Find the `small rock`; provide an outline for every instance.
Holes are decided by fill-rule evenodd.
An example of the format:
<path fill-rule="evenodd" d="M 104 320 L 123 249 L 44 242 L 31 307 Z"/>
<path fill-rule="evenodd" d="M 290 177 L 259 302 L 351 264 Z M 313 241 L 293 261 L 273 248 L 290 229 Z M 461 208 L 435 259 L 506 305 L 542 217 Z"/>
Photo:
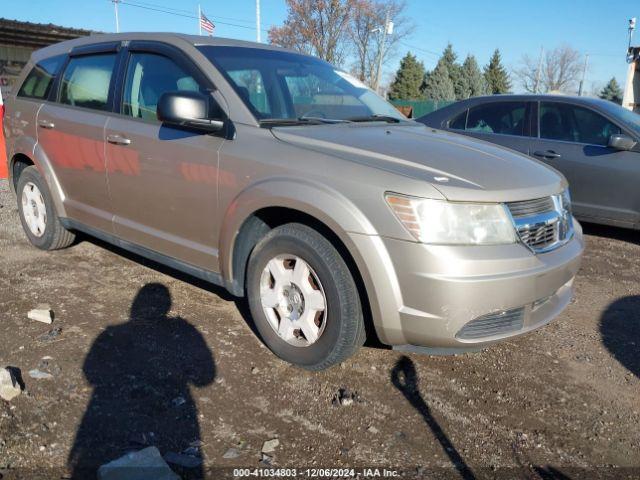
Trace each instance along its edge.
<path fill-rule="evenodd" d="M 273 453 L 280 443 L 278 439 L 276 438 L 277 439 L 272 439 L 264 442 L 261 451 L 263 453 Z"/>
<path fill-rule="evenodd" d="M 22 392 L 20 384 L 18 380 L 18 374 L 16 370 L 8 367 L 6 368 L 0 369 L 0 396 L 3 400 L 10 401 L 21 394 Z"/>
<path fill-rule="evenodd" d="M 29 376 L 34 379 L 48 379 L 53 378 L 53 375 L 49 373 L 36 369 L 33 369 L 28 372 Z"/>
<path fill-rule="evenodd" d="M 175 398 L 171 401 L 172 406 L 174 407 L 178 407 L 186 403 L 186 401 L 184 397 L 180 396 Z"/>
<path fill-rule="evenodd" d="M 49 342 L 53 340 L 59 336 L 62 332 L 62 328 L 60 327 L 55 327 L 39 337 L 38 340 L 45 343 Z"/>
<path fill-rule="evenodd" d="M 28 312 L 28 318 L 32 320 L 48 324 L 51 324 L 53 321 L 53 312 L 48 305 L 42 305 L 38 307 L 40 308 L 33 309 Z"/>
<path fill-rule="evenodd" d="M 263 453 L 261 455 L 261 459 L 258 463 L 262 465 L 268 467 L 272 466 L 272 461 L 273 461 L 272 457 Z"/>
<path fill-rule="evenodd" d="M 160 454 L 156 447 L 149 447 L 142 450 L 129 453 L 113 461 L 101 466 L 98 470 L 98 480 L 180 480 L 180 477 L 171 470 Z"/>
<path fill-rule="evenodd" d="M 376 427 L 372 426 L 371 426 L 367 429 L 370 433 L 377 434 L 379 433 L 379 431 Z"/>
<path fill-rule="evenodd" d="M 202 464 L 202 458 L 173 452 L 168 452 L 163 458 L 169 463 L 181 466 L 185 468 L 196 468 Z"/>
<path fill-rule="evenodd" d="M 240 456 L 240 452 L 235 448 L 230 448 L 224 453 L 223 458 L 226 459 L 234 459 L 239 457 Z"/>
<path fill-rule="evenodd" d="M 260 371 L 258 367 L 254 367 L 251 369 L 251 373 L 254 374 L 254 375 L 259 373 Z"/>
<path fill-rule="evenodd" d="M 332 399 L 332 406 L 348 406 L 353 405 L 355 401 L 361 401 L 357 392 L 352 392 L 347 388 L 340 388 L 337 393 L 335 393 Z"/>

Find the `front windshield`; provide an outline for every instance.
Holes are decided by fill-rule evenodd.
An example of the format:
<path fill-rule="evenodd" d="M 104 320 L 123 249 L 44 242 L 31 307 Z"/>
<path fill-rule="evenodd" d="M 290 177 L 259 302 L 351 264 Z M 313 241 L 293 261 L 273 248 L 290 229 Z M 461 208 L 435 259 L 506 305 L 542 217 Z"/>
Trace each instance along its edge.
<path fill-rule="evenodd" d="M 393 106 L 380 97 L 365 85 L 353 77 L 316 58 L 284 51 L 240 47 L 216 46 L 199 46 L 201 52 L 225 75 L 240 97 L 260 121 L 280 119 L 297 120 L 310 119 L 332 121 L 350 121 L 385 117 L 397 121 L 406 119 Z"/>
<path fill-rule="evenodd" d="M 600 105 L 601 108 L 612 116 L 620 121 L 635 132 L 640 135 L 640 115 L 617 104 L 609 101 L 602 101 Z"/>

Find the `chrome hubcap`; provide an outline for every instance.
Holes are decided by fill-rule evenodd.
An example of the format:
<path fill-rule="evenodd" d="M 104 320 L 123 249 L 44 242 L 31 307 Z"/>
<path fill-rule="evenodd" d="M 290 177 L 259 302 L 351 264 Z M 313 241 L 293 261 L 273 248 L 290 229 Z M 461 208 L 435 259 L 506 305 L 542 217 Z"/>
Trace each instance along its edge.
<path fill-rule="evenodd" d="M 294 255 L 284 254 L 276 257 L 268 262 L 262 273 L 260 287 L 261 303 L 265 314 L 270 325 L 280 338 L 294 346 L 302 347 L 311 345 L 318 341 L 324 331 L 326 323 L 326 298 L 323 288 L 317 275 L 307 262 Z"/>
<path fill-rule="evenodd" d="M 47 213 L 46 208 L 42 194 L 36 185 L 32 182 L 28 182 L 23 189 L 21 198 L 22 210 L 26 224 L 32 234 L 37 237 L 41 237 L 45 232 L 47 217 Z"/>

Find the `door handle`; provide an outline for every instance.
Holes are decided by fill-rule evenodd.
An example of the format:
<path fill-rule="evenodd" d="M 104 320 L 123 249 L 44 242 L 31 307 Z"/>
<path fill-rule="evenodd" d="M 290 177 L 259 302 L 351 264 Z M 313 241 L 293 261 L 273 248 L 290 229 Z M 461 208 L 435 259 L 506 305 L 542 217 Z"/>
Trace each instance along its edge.
<path fill-rule="evenodd" d="M 118 145 L 130 145 L 132 141 L 128 138 L 124 137 L 120 135 L 110 134 L 112 135 L 107 135 L 106 140 L 110 143 Z"/>
<path fill-rule="evenodd" d="M 49 129 L 53 129 L 55 126 L 56 125 L 52 122 L 47 120 L 39 120 L 38 123 L 39 126 L 43 128 Z"/>
<path fill-rule="evenodd" d="M 535 156 L 548 159 L 553 159 L 560 158 L 561 156 L 562 155 L 551 150 L 547 150 L 549 151 L 536 151 L 532 154 Z"/>

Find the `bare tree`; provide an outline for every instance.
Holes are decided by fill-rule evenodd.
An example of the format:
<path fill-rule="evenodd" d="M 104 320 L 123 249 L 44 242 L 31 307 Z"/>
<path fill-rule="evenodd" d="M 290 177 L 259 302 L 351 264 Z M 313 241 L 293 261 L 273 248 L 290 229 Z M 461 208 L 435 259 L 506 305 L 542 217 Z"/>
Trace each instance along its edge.
<path fill-rule="evenodd" d="M 349 28 L 349 37 L 353 44 L 353 52 L 355 59 L 352 72 L 362 81 L 370 85 L 376 85 L 377 66 L 381 53 L 383 65 L 397 54 L 397 47 L 405 37 L 411 34 L 414 28 L 412 21 L 404 15 L 406 8 L 406 0 L 354 0 L 351 11 L 351 16 Z M 381 34 L 387 18 L 394 23 L 393 34 L 386 37 L 385 49 L 382 50 Z"/>
<path fill-rule="evenodd" d="M 541 62 L 537 59 L 525 54 L 522 58 L 522 66 L 514 72 L 521 82 L 525 90 L 529 92 L 573 92 L 582 72 L 582 55 L 568 45 L 564 45 L 547 52 L 543 57 Z"/>
<path fill-rule="evenodd" d="M 345 58 L 347 46 L 345 40 L 347 38 L 351 7 L 355 0 L 286 0 L 288 11 L 288 15 L 282 27 L 272 27 L 269 31 L 269 39 L 271 43 L 285 47 L 292 48 L 308 54 L 312 54 L 331 63 L 341 64 Z"/>

